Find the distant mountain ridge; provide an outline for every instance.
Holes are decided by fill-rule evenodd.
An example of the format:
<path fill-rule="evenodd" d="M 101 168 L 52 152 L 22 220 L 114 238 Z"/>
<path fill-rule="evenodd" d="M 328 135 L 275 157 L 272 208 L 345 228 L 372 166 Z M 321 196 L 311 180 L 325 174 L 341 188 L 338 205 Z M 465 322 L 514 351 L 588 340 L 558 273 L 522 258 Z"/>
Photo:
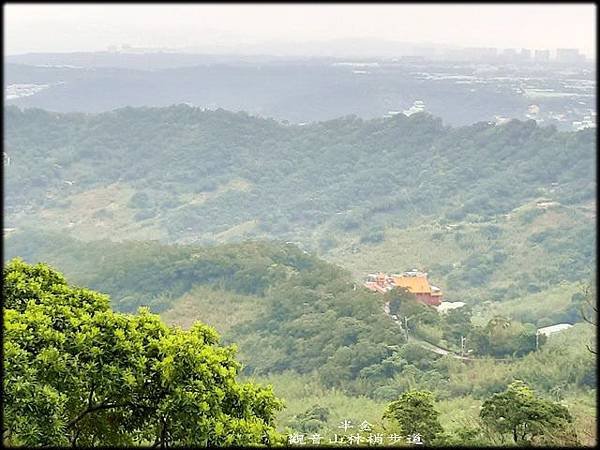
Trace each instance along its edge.
<path fill-rule="evenodd" d="M 203 108 L 242 111 L 282 121 L 300 123 L 330 120 L 352 113 L 364 119 L 380 117 L 392 112 L 407 110 L 417 101 L 423 101 L 427 111 L 452 125 L 462 126 L 481 121 L 497 121 L 497 117 L 527 119 L 530 105 L 535 105 L 539 113 L 536 119 L 555 124 L 560 129 L 571 129 L 573 121 L 579 121 L 595 107 L 593 103 L 594 68 L 580 68 L 573 73 L 551 67 L 532 65 L 525 67 L 428 61 L 424 62 L 398 61 L 361 58 L 284 58 L 261 56 L 159 54 L 100 53 L 22 55 L 14 56 L 5 64 L 4 81 L 6 104 L 65 112 L 103 112 L 124 107 L 164 107 L 184 103 Z M 35 92 L 27 88 L 31 84 L 37 87 Z"/>

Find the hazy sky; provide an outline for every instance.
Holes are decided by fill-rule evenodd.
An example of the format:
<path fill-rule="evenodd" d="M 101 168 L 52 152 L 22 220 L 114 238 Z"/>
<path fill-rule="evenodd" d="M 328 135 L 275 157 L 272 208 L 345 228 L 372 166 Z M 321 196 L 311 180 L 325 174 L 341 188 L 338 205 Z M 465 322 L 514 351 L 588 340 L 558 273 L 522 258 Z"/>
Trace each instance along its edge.
<path fill-rule="evenodd" d="M 271 41 L 307 41 L 349 38 L 375 38 L 405 42 L 426 42 L 462 46 L 491 46 L 501 48 L 578 48 L 589 56 L 595 54 L 595 4 L 505 4 L 439 4 L 328 4 L 320 5 L 298 4 L 277 5 L 269 4 L 164 4 L 9 4 L 4 6 L 5 54 L 32 52 L 106 50 L 108 46 L 126 44 L 134 46 L 181 48 L 199 46 L 240 46 Z"/>

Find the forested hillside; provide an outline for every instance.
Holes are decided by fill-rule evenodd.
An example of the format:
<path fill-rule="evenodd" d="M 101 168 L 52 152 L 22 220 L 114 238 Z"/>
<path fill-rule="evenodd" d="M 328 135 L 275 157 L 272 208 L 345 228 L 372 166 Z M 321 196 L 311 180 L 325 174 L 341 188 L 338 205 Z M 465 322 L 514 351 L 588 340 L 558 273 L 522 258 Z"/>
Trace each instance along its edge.
<path fill-rule="evenodd" d="M 192 325 L 185 319 L 200 320 L 218 328 L 226 341 L 239 343 L 246 374 L 278 372 L 290 369 L 303 374 L 318 369 L 329 385 L 354 380 L 362 369 L 369 367 L 373 370 L 392 354 L 391 348 L 402 343 L 404 339 L 397 326 L 383 314 L 381 299 L 356 284 L 345 270 L 307 255 L 293 245 L 262 242 L 252 242 L 211 247 L 161 245 L 155 242 L 112 243 L 108 241 L 85 243 L 57 235 L 29 233 L 9 239 L 9 250 L 5 256 L 21 256 L 28 261 L 43 260 L 63 269 L 77 282 L 109 294 L 116 311 L 135 312 L 139 306 L 146 306 L 177 323 Z M 341 362 L 348 356 L 346 352 L 354 356 L 353 366 L 346 376 L 339 375 Z M 236 327 L 228 326 L 225 317 L 234 322 Z M 210 311 L 219 309 L 218 315 Z"/>
<path fill-rule="evenodd" d="M 385 5 L 144 5 L 12 4 L 6 7 L 3 97 L 2 412 L 2 448 L 143 448 L 260 447 L 597 448 L 597 107 L 593 7 L 544 5 L 432 7 Z"/>
<path fill-rule="evenodd" d="M 155 242 L 114 243 L 107 240 L 86 243 L 52 233 L 29 232 L 16 234 L 8 239 L 7 259 L 18 255 L 29 261 L 42 260 L 63 269 L 74 281 L 109 294 L 113 309 L 134 313 L 141 305 L 161 314 L 167 321 L 187 327 L 199 320 L 216 327 L 226 341 L 239 344 L 246 374 L 280 373 L 289 369 L 301 375 L 318 371 L 320 381 L 328 386 L 344 386 L 346 390 L 371 395 L 380 387 L 386 386 L 392 376 L 403 367 L 402 358 L 416 358 L 424 368 L 437 356 L 406 342 L 405 333 L 383 312 L 383 303 L 389 301 L 392 313 L 414 317 L 409 330 L 425 340 L 455 349 L 461 335 L 468 336 L 468 348 L 478 358 L 522 357 L 536 349 L 535 326 L 536 318 L 511 319 L 496 315 L 490 320 L 473 316 L 471 305 L 446 315 L 438 314 L 405 296 L 393 293 L 383 296 L 370 292 L 352 279 L 349 272 L 309 255 L 290 244 L 259 241 L 204 247 L 193 245 L 166 245 Z M 572 322 L 582 321 L 582 313 L 589 314 L 589 293 L 583 287 L 567 303 L 564 312 Z M 369 381 L 368 385 L 355 384 L 360 379 Z M 538 341 L 542 348 L 546 340 L 542 337 Z M 425 356 L 429 362 L 420 361 Z"/>
<path fill-rule="evenodd" d="M 291 227 L 312 227 L 330 219 L 351 227 L 352 221 L 367 214 L 399 223 L 427 216 L 457 220 L 469 214 L 484 217 L 504 213 L 552 189 L 554 200 L 561 202 L 581 202 L 594 199 L 595 133 L 591 130 L 567 133 L 537 126 L 535 122 L 512 121 L 502 127 L 481 123 L 462 128 L 445 128 L 440 120 L 423 114 L 365 121 L 352 117 L 301 126 L 285 126 L 273 121 L 222 111 L 201 111 L 184 105 L 159 109 L 127 108 L 99 115 L 54 113 L 10 107 L 6 111 L 6 152 L 11 158 L 7 173 L 10 212 L 15 213 L 18 206 L 48 206 L 48 195 L 56 202 L 67 202 L 76 194 L 120 182 L 139 193 L 129 204 L 143 218 L 169 219 L 169 238 L 182 238 L 187 230 L 196 233 L 225 230 L 248 220 L 258 220 L 261 225 L 279 233 Z M 238 179 L 243 186 L 230 186 Z M 164 209 L 164 217 L 156 217 Z"/>
<path fill-rule="evenodd" d="M 439 442 L 486 446 L 505 436 L 479 416 L 486 402 L 520 379 L 546 399 L 557 399 L 574 411 L 559 428 L 562 442 L 593 442 L 591 422 L 596 374 L 593 354 L 588 351 L 596 331 L 582 319 L 595 298 L 593 271 L 595 264 L 595 135 L 591 130 L 567 134 L 529 122 L 512 121 L 502 127 L 483 123 L 461 128 L 446 127 L 438 119 L 422 114 L 366 121 L 353 117 L 302 126 L 282 124 L 242 114 L 177 106 L 163 109 L 129 108 L 102 114 L 59 114 L 36 110 L 7 109 L 5 154 L 6 180 L 5 260 L 18 256 L 32 263 L 44 261 L 65 272 L 71 281 L 110 295 L 114 310 L 132 313 L 143 305 L 160 314 L 167 323 L 189 328 L 198 320 L 216 327 L 225 342 L 238 346 L 243 376 L 274 384 L 275 393 L 289 403 L 278 416 L 280 430 L 336 432 L 340 420 L 380 422 L 387 404 L 419 388 L 433 393 L 441 412 Z M 448 300 L 464 300 L 468 305 L 444 316 L 395 293 L 384 298 L 361 287 L 361 278 L 373 270 L 400 271 L 414 267 L 424 268 Z M 536 336 L 537 328 L 560 322 L 576 324 L 556 337 Z M 458 353 L 465 337 L 469 363 L 433 352 L 431 344 Z M 382 306 L 388 300 L 394 313 L 410 317 L 409 338 Z"/>
<path fill-rule="evenodd" d="M 59 114 L 36 110 L 6 109 L 6 182 L 5 227 L 21 229 L 41 226 L 88 240 L 158 239 L 164 242 L 225 242 L 251 238 L 277 238 L 294 242 L 351 270 L 358 278 L 373 270 L 399 271 L 418 266 L 427 269 L 451 297 L 472 302 L 508 300 L 588 279 L 595 262 L 595 135 L 592 129 L 568 133 L 526 122 L 512 121 L 500 127 L 481 122 L 461 129 L 444 126 L 439 119 L 422 114 L 365 121 L 352 116 L 303 126 L 281 124 L 240 113 L 202 110 L 181 105 L 167 108 L 127 108 L 102 114 Z"/>
<path fill-rule="evenodd" d="M 223 336 L 225 343 L 236 343 L 243 366 L 242 375 L 274 384 L 275 393 L 286 400 L 287 409 L 279 414 L 279 428 L 301 432 L 316 431 L 333 434 L 342 418 L 379 424 L 387 403 L 416 388 L 434 392 L 444 431 L 438 437 L 444 444 L 489 445 L 502 436 L 502 427 L 493 432 L 494 420 L 478 420 L 478 411 L 516 379 L 524 381 L 541 395 L 540 402 L 558 399 L 574 413 L 568 416 L 569 436 L 554 436 L 563 427 L 550 412 L 548 433 L 562 442 L 590 442 L 593 391 L 597 379 L 593 355 L 585 345 L 593 345 L 594 329 L 584 322 L 556 337 L 536 341 L 534 325 L 496 316 L 481 328 L 472 322 L 470 308 L 466 307 L 443 316 L 405 297 L 399 298 L 399 314 L 411 315 L 411 341 L 407 342 L 403 331 L 383 311 L 383 300 L 390 300 L 396 313 L 395 295 L 382 297 L 356 284 L 348 272 L 307 254 L 295 246 L 283 243 L 252 242 L 205 247 L 193 245 L 166 245 L 155 242 L 113 243 L 109 241 L 81 242 L 53 233 L 16 233 L 7 240 L 9 250 L 4 256 L 21 255 L 27 260 L 41 259 L 64 269 L 72 281 L 110 294 L 114 310 L 132 312 L 142 305 L 160 313 L 164 321 L 191 329 L 196 320 L 214 326 Z M 431 352 L 419 339 L 448 344 L 465 334 L 472 359 L 469 363 Z M 579 312 L 596 294 L 583 292 L 572 301 Z"/>

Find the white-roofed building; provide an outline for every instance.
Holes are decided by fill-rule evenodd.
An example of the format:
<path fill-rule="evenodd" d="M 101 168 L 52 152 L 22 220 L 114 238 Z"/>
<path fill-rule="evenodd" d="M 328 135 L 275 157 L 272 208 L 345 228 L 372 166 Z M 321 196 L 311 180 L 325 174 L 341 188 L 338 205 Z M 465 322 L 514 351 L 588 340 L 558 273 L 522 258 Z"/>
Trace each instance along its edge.
<path fill-rule="evenodd" d="M 560 323 L 562 324 L 557 324 L 537 329 L 537 333 L 543 335 L 548 336 L 555 333 L 560 332 L 572 327 L 573 325 L 566 323 Z"/>
<path fill-rule="evenodd" d="M 458 301 L 456 302 L 444 302 L 440 303 L 437 307 L 437 311 L 441 313 L 444 313 L 450 310 L 459 308 L 464 306 L 466 304 L 463 302 Z"/>

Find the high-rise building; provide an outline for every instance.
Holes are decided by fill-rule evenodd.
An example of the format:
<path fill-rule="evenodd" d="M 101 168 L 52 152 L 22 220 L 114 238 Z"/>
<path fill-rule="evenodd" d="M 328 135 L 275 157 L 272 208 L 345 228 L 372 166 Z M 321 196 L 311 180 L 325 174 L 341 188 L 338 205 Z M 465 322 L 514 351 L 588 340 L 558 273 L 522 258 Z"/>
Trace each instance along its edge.
<path fill-rule="evenodd" d="M 493 47 L 478 47 L 480 48 L 475 48 L 471 49 L 471 51 L 474 57 L 479 60 L 492 60 L 496 58 L 497 56 L 497 49 Z"/>
<path fill-rule="evenodd" d="M 542 62 L 546 62 L 550 60 L 550 51 L 548 50 L 535 50 L 534 55 L 534 57 L 535 61 Z"/>
<path fill-rule="evenodd" d="M 583 61 L 585 59 L 584 55 L 580 54 L 578 49 L 562 48 L 556 49 L 556 59 L 558 62 L 571 63 Z"/>
<path fill-rule="evenodd" d="M 518 58 L 516 49 L 510 48 L 508 49 L 504 49 L 501 55 L 503 60 L 508 61 L 516 61 Z"/>
<path fill-rule="evenodd" d="M 520 52 L 520 59 L 523 60 L 527 61 L 531 59 L 531 50 L 524 48 L 522 48 Z"/>

